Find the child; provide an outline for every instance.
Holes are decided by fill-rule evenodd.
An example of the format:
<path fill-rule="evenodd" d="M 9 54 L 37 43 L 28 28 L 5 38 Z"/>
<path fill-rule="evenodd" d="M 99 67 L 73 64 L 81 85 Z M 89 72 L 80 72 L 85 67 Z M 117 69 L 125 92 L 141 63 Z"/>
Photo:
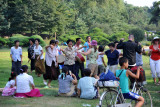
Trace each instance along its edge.
<path fill-rule="evenodd" d="M 20 70 L 20 75 L 18 75 L 16 79 L 16 83 L 17 87 L 15 97 L 21 97 L 19 98 L 30 97 L 39 97 L 43 96 L 42 93 L 41 95 L 39 89 L 35 89 L 35 86 L 33 81 L 33 77 L 27 74 L 28 70 L 28 66 L 27 65 L 23 65 Z M 30 85 L 32 86 L 32 90 L 30 89 Z"/>
<path fill-rule="evenodd" d="M 107 67 L 105 62 L 104 61 L 104 55 L 98 55 L 97 63 L 98 65 L 98 75 L 106 70 L 105 69 L 104 67 L 105 66 L 106 67 Z M 104 51 L 104 47 L 103 46 L 99 46 L 98 50 L 99 52 L 99 54 L 103 52 Z M 103 67 L 103 63 L 104 65 Z"/>
<path fill-rule="evenodd" d="M 89 99 L 93 99 L 98 97 L 98 91 L 95 87 L 96 83 L 96 79 L 92 77 L 91 76 L 91 70 L 88 68 L 84 70 L 85 77 L 84 77 L 80 79 L 77 87 L 78 89 L 78 96 L 80 96 L 80 98 Z"/>
<path fill-rule="evenodd" d="M 75 75 L 70 72 L 69 74 L 69 70 L 68 67 L 64 66 L 62 69 L 62 73 L 60 75 L 58 79 L 59 85 L 59 90 L 58 94 L 61 96 L 74 96 L 75 90 L 75 86 L 77 83 L 77 79 Z"/>
<path fill-rule="evenodd" d="M 124 98 L 127 99 L 137 100 L 138 101 L 135 107 L 140 107 L 142 106 L 144 102 L 144 98 L 135 93 L 131 92 L 130 92 L 129 88 L 128 77 L 129 76 L 133 78 L 138 79 L 140 74 L 140 68 L 142 67 L 138 67 L 136 75 L 131 72 L 132 71 L 126 70 L 128 67 L 128 59 L 124 57 L 122 57 L 119 59 L 119 63 L 121 67 L 121 68 L 120 70 L 116 70 L 116 78 L 117 76 L 120 80 L 119 79 L 120 85 L 120 87 L 122 91 Z"/>
<path fill-rule="evenodd" d="M 8 81 L 4 89 L 3 88 L 2 96 L 10 96 L 14 95 L 16 90 L 15 81 L 17 75 L 15 74 L 17 73 L 11 72 L 11 76 Z"/>

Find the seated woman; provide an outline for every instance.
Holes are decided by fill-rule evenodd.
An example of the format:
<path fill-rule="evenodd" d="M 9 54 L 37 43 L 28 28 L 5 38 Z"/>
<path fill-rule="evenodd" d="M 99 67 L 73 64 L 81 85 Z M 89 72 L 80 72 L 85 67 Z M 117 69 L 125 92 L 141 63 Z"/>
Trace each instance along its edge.
<path fill-rule="evenodd" d="M 75 75 L 70 72 L 69 74 L 69 70 L 65 65 L 62 69 L 62 73 L 60 75 L 58 79 L 59 85 L 59 90 L 58 94 L 61 96 L 74 96 L 75 90 L 75 86 L 77 83 L 77 79 Z"/>
<path fill-rule="evenodd" d="M 10 96 L 14 95 L 16 90 L 15 81 L 17 74 L 13 72 L 11 72 L 11 75 L 4 89 L 3 88 L 2 96 Z"/>
<path fill-rule="evenodd" d="M 87 67 L 84 71 L 85 77 L 84 77 L 80 79 L 77 87 L 78 89 L 78 96 L 80 96 L 80 98 L 88 99 L 92 99 L 97 98 L 99 97 L 98 90 L 99 89 L 95 87 L 95 86 L 97 82 L 97 81 L 94 77 L 90 77 L 93 76 L 91 74 L 91 70 L 88 68 Z"/>
<path fill-rule="evenodd" d="M 39 89 L 35 89 L 35 86 L 33 81 L 33 77 L 27 74 L 28 70 L 28 66 L 27 65 L 23 65 L 20 70 L 20 75 L 18 75 L 16 79 L 16 83 L 17 87 L 15 97 L 21 97 L 19 98 L 28 97 L 39 97 L 43 96 L 42 93 L 41 95 Z M 32 90 L 30 89 L 30 85 L 32 86 Z"/>

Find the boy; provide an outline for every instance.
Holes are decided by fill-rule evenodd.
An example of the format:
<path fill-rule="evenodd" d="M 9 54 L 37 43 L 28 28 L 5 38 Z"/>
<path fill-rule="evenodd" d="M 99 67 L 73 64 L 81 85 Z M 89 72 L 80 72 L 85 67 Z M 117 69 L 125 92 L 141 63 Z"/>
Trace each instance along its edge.
<path fill-rule="evenodd" d="M 97 98 L 98 94 L 98 90 L 95 88 L 96 80 L 95 78 L 89 76 L 91 76 L 91 70 L 87 68 L 88 69 L 84 69 L 84 71 L 85 77 L 84 77 L 80 79 L 77 87 L 78 89 L 78 96 L 80 96 L 80 98 L 88 99 L 92 99 Z"/>
<path fill-rule="evenodd" d="M 129 79 L 128 76 L 132 77 L 133 78 L 138 79 L 140 74 L 140 68 L 142 67 L 138 67 L 136 75 L 131 72 L 131 71 L 125 69 L 127 69 L 129 64 L 128 63 L 128 59 L 124 57 L 122 57 L 119 59 L 119 63 L 121 67 L 121 68 L 120 70 L 116 70 L 116 78 L 117 76 L 120 80 L 119 79 L 120 85 L 120 87 L 122 91 L 124 98 L 127 99 L 137 100 L 138 101 L 136 105 L 134 106 L 136 107 L 140 107 L 142 106 L 144 102 L 144 98 L 135 93 L 131 92 L 130 93 L 128 79 Z"/>

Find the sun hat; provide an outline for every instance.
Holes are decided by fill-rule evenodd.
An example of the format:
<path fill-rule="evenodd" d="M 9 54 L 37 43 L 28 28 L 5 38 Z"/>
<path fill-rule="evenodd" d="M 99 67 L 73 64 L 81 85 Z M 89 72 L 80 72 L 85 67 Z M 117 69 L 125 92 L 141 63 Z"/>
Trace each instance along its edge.
<path fill-rule="evenodd" d="M 96 40 L 92 40 L 91 45 L 93 46 L 97 46 L 97 41 Z"/>
<path fill-rule="evenodd" d="M 159 37 L 156 36 L 156 38 L 155 36 L 153 40 L 159 40 Z"/>

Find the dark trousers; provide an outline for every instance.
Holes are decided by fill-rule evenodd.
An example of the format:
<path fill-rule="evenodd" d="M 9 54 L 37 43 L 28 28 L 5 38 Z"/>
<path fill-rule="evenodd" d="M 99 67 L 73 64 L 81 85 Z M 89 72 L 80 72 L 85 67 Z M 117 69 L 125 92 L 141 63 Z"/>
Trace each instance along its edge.
<path fill-rule="evenodd" d="M 79 74 L 79 70 L 81 70 L 81 77 L 84 77 L 84 63 L 82 63 L 84 62 L 80 63 L 77 61 L 75 61 L 74 69 L 74 73 L 78 80 L 80 79 Z"/>
<path fill-rule="evenodd" d="M 21 65 L 21 61 L 16 61 L 18 62 L 12 61 L 12 71 L 18 74 L 17 75 L 21 74 L 20 73 Z"/>
<path fill-rule="evenodd" d="M 31 70 L 35 70 L 35 59 L 31 59 Z"/>
<path fill-rule="evenodd" d="M 63 65 L 66 66 L 75 76 L 74 71 L 74 65 Z"/>

